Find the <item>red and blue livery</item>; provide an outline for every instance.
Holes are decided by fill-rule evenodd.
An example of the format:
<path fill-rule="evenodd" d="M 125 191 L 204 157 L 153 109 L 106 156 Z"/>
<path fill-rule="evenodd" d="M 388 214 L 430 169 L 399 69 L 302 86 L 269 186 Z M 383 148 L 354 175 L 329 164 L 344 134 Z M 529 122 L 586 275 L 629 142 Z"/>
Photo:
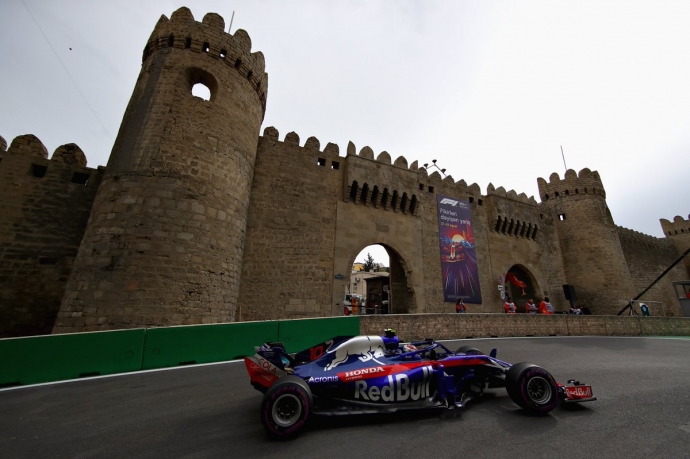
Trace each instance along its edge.
<path fill-rule="evenodd" d="M 511 399 L 523 409 L 533 414 L 546 415 L 560 402 L 575 403 L 595 401 L 591 386 L 572 380 L 565 385 L 556 382 L 550 373 L 537 365 L 526 363 L 511 364 L 498 359 L 496 348 L 488 356 L 469 346 L 462 346 L 454 352 L 432 339 L 401 344 L 394 330 L 388 329 L 383 336 L 336 337 L 295 354 L 288 354 L 283 343 L 264 343 L 254 356 L 244 359 L 253 386 L 264 394 L 260 409 L 261 420 L 269 436 L 276 439 L 288 439 L 298 435 L 312 415 L 327 415 L 381 413 L 415 409 L 459 408 L 480 397 L 486 388 L 505 388 Z"/>

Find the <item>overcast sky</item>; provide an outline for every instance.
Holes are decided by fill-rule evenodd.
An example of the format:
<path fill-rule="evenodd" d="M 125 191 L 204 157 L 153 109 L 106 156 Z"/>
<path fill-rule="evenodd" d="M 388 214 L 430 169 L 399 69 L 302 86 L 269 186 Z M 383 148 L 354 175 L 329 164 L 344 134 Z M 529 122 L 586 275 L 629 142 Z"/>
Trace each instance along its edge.
<path fill-rule="evenodd" d="M 690 214 L 690 1 L 427 1 L 206 1 L 187 2 L 198 22 L 207 11 L 220 13 L 228 26 L 235 10 L 232 32 L 244 28 L 252 38 L 252 51 L 263 51 L 269 76 L 268 103 L 263 127 L 276 126 L 282 139 L 290 131 L 298 132 L 302 145 L 309 136 L 338 144 L 343 157 L 349 140 L 359 149 L 365 146 L 423 164 L 434 159 L 455 179 L 479 184 L 484 194 L 489 183 L 539 198 L 536 179 L 565 171 L 560 146 L 564 149 L 566 166 L 577 171 L 586 167 L 600 172 L 607 194 L 608 205 L 618 225 L 663 238 L 658 219 Z M 61 144 L 76 143 L 86 152 L 90 167 L 105 165 L 141 66 L 142 50 L 160 14 L 169 15 L 185 3 L 157 0 L 135 1 L 1 0 L 0 59 L 2 82 L 0 86 L 0 135 L 10 142 L 17 135 L 32 133 L 41 139 L 51 153 Z"/>

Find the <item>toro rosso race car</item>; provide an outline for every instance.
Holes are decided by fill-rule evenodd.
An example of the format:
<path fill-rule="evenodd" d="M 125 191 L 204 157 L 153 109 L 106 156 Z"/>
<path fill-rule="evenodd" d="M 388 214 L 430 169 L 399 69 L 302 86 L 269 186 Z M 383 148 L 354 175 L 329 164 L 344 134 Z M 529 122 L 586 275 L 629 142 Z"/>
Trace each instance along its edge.
<path fill-rule="evenodd" d="M 550 373 L 537 365 L 526 363 L 511 364 L 497 359 L 496 348 L 488 356 L 473 347 L 464 346 L 452 352 L 442 344 L 431 339 L 404 344 L 400 343 L 395 331 L 388 329 L 383 336 L 337 337 L 295 354 L 287 354 L 283 343 L 264 343 L 254 356 L 244 358 L 252 386 L 264 394 L 260 410 L 260 418 L 269 436 L 276 439 L 290 439 L 301 431 L 310 415 L 334 415 L 394 412 L 398 410 L 445 408 L 451 409 L 463 407 L 483 394 L 485 388 L 505 388 L 511 399 L 524 410 L 534 414 L 545 415 L 555 408 L 559 402 L 576 403 L 596 400 L 590 387 L 572 379 L 565 385 L 556 382 Z"/>

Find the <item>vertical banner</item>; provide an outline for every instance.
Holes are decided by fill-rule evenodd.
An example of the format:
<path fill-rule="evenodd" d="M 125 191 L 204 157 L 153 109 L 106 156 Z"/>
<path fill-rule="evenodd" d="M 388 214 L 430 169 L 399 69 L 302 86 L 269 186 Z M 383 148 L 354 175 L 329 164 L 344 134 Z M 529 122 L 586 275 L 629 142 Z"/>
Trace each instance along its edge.
<path fill-rule="evenodd" d="M 455 302 L 460 298 L 469 303 L 481 303 L 481 296 L 470 205 L 468 201 L 460 200 L 437 194 L 439 239 L 444 295 L 444 302 Z"/>

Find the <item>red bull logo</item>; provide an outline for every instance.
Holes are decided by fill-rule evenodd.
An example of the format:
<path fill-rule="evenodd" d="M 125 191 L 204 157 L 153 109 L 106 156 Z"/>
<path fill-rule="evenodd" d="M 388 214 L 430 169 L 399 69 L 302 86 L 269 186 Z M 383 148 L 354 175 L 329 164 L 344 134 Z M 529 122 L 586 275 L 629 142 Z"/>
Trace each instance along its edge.
<path fill-rule="evenodd" d="M 575 399 L 590 398 L 592 397 L 592 391 L 591 386 L 565 386 L 565 390 L 566 394 L 569 398 Z"/>
<path fill-rule="evenodd" d="M 329 371 L 339 365 L 347 362 L 350 357 L 356 356 L 360 361 L 365 362 L 372 360 L 382 365 L 384 364 L 376 359 L 385 356 L 385 346 L 381 337 L 377 336 L 358 336 L 347 341 L 341 344 L 334 350 L 329 350 L 328 353 L 333 355 L 333 359 L 329 364 L 325 366 L 324 371 Z"/>
<path fill-rule="evenodd" d="M 386 376 L 387 383 L 382 386 L 373 385 L 369 385 L 366 380 L 359 380 L 355 382 L 355 391 L 354 398 L 366 401 L 400 402 L 420 400 L 430 396 L 430 383 L 432 371 L 430 366 L 421 367 L 423 376 L 421 380 L 412 382 L 407 374 L 402 373 L 393 375 Z"/>

